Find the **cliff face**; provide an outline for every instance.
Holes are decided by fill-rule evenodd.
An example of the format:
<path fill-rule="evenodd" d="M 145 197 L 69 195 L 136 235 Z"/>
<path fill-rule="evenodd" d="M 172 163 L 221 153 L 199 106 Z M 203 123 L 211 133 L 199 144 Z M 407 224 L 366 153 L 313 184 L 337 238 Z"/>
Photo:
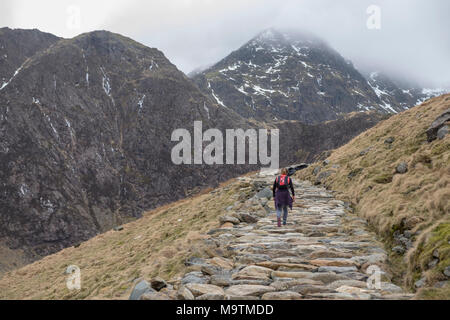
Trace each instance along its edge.
<path fill-rule="evenodd" d="M 374 112 L 369 113 L 353 113 L 340 118 L 340 119 L 312 125 L 308 125 L 298 121 L 285 121 L 274 123 L 280 130 L 280 159 L 281 165 L 286 166 L 296 163 L 304 162 L 309 163 L 315 161 L 325 151 L 329 151 L 337 148 L 349 141 L 361 133 L 372 127 L 389 116 Z"/>
<path fill-rule="evenodd" d="M 31 258 L 43 256 L 69 245 L 85 240 L 130 218 L 139 217 L 142 211 L 185 196 L 194 189 L 215 184 L 247 168 L 176 167 L 171 160 L 171 132 L 178 128 L 191 128 L 194 120 L 202 120 L 204 127 L 235 127 L 240 125 L 239 117 L 225 109 L 217 106 L 206 97 L 156 49 L 148 48 L 124 37 L 106 32 L 94 32 L 69 40 L 62 40 L 45 50 L 40 51 L 26 61 L 10 82 L 0 90 L 0 208 L 0 236 L 10 249 L 25 248 Z"/>
<path fill-rule="evenodd" d="M 44 33 L 37 30 L 26 30 L 18 29 L 0 28 L 0 89 L 14 76 L 14 74 L 26 60 L 41 50 L 46 49 L 61 39 L 49 33 Z"/>

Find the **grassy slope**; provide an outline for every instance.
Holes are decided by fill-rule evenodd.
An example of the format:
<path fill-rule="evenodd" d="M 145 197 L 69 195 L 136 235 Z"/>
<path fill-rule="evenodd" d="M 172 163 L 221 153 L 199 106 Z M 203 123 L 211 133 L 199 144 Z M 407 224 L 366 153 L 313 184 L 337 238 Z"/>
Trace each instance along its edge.
<path fill-rule="evenodd" d="M 218 218 L 228 206 L 235 204 L 243 186 L 239 181 L 233 179 L 223 184 L 214 194 L 206 192 L 197 196 L 167 205 L 147 213 L 139 220 L 126 224 L 122 231 L 109 231 L 83 243 L 78 248 L 70 247 L 17 270 L 7 273 L 0 280 L 0 299 L 127 299 L 137 278 L 142 277 L 149 279 L 158 275 L 166 279 L 172 279 L 185 271 L 184 260 L 190 256 L 200 256 L 208 253 L 201 240 L 209 230 L 218 226 Z M 64 272 L 69 265 L 77 265 L 81 270 L 82 289 L 78 291 L 69 291 L 65 284 L 67 276 Z"/>
<path fill-rule="evenodd" d="M 316 177 L 313 173 L 314 167 L 321 166 L 321 171 L 332 170 L 333 174 L 324 181 L 326 185 L 337 192 L 338 197 L 352 202 L 358 214 L 368 220 L 375 230 L 386 242 L 388 247 L 393 247 L 393 233 L 397 230 L 401 233 L 408 229 L 415 233 L 413 237 L 414 246 L 404 257 L 392 253 L 392 258 L 405 285 L 410 287 L 425 273 L 429 286 L 437 281 L 446 279 L 442 272 L 444 268 L 450 264 L 450 153 L 450 136 L 427 144 L 425 132 L 434 119 L 450 107 L 450 95 L 445 95 L 426 102 L 419 106 L 385 120 L 369 130 L 363 133 L 344 146 L 332 152 L 329 164 L 324 167 L 322 163 L 316 163 L 306 170 L 298 173 L 298 177 L 315 181 Z M 417 296 L 426 298 L 437 297 L 450 297 L 448 285 L 446 289 L 423 289 Z M 407 162 L 409 169 L 405 175 L 394 174 L 396 165 L 403 161 Z M 436 267 L 430 269 L 426 266 L 433 259 L 432 254 L 435 249 L 439 251 L 440 261 Z M 388 137 L 394 137 L 395 141 L 390 145 L 384 142 Z M 364 155 L 359 154 L 369 148 L 369 152 Z"/>

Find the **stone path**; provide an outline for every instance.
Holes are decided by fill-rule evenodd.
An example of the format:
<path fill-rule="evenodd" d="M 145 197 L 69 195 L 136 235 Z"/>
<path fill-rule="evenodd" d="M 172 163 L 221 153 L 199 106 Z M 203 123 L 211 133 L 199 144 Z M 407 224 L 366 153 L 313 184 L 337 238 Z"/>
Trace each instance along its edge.
<path fill-rule="evenodd" d="M 193 270 L 172 286 L 141 297 L 149 299 L 168 297 L 178 299 L 228 299 L 233 300 L 248 299 L 409 299 L 414 295 L 405 293 L 402 289 L 389 281 L 390 276 L 386 271 L 385 264 L 387 256 L 382 246 L 368 229 L 365 221 L 355 216 L 347 210 L 344 202 L 334 199 L 331 193 L 320 187 L 313 186 L 307 182 L 295 183 L 296 199 L 293 210 L 289 212 L 287 225 L 280 228 L 276 227 L 276 220 L 271 193 L 267 189 L 273 182 L 274 176 L 262 177 L 254 176 L 239 179 L 242 181 L 266 187 L 256 195 L 245 201 L 248 207 L 265 208 L 255 212 L 234 211 L 231 209 L 221 218 L 222 228 L 211 231 L 210 245 L 220 249 L 224 254 L 210 259 L 190 258 L 186 262 Z M 380 281 L 372 280 L 379 275 Z"/>

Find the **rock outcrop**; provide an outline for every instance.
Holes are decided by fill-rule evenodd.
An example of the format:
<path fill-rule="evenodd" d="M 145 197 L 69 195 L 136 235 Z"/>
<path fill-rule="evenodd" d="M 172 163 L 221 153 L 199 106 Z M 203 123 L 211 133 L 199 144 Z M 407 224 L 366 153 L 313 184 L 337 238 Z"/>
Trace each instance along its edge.
<path fill-rule="evenodd" d="M 427 130 L 426 132 L 427 136 L 427 142 L 431 142 L 437 139 L 437 138 L 442 139 L 443 139 L 448 132 L 449 131 L 450 121 L 450 109 L 448 109 L 433 121 L 433 122 Z M 439 134 L 440 130 L 442 132 Z"/>

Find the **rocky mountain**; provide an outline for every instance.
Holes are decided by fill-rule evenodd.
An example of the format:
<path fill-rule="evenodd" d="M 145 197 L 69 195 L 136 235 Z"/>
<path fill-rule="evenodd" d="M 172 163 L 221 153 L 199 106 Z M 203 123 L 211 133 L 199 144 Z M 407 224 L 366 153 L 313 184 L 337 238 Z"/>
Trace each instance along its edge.
<path fill-rule="evenodd" d="M 394 106 L 396 112 L 402 109 L 406 110 L 427 100 L 440 95 L 445 94 L 449 90 L 441 89 L 435 89 L 421 88 L 420 85 L 408 83 L 404 81 L 396 81 L 384 74 L 379 72 L 371 72 L 366 77 L 368 82 L 386 108 Z"/>
<path fill-rule="evenodd" d="M 349 141 L 359 134 L 371 128 L 381 121 L 386 119 L 389 116 L 375 112 L 356 112 L 339 117 L 339 119 L 315 124 L 306 124 L 300 121 L 285 120 L 273 123 L 280 131 L 280 166 L 288 166 L 295 163 L 311 163 L 328 151 L 339 147 L 344 143 Z"/>
<path fill-rule="evenodd" d="M 194 80 L 203 92 L 211 96 L 219 104 L 234 110 L 245 118 L 253 118 L 264 121 L 291 120 L 299 120 L 306 123 L 314 123 L 336 119 L 342 114 L 357 111 L 367 111 L 372 110 L 384 113 L 397 113 L 415 105 L 419 99 L 423 99 L 427 96 L 419 92 L 409 92 L 405 90 L 388 88 L 392 84 L 385 78 L 382 83 L 380 77 L 372 76 L 368 81 L 351 63 L 323 41 L 314 36 L 297 32 L 268 29 L 261 33 L 237 50 L 213 66 L 193 76 Z"/>
<path fill-rule="evenodd" d="M 61 39 L 49 33 L 44 33 L 37 30 L 29 30 L 4 28 L 0 28 L 0 88 L 5 87 L 14 75 L 20 68 L 25 61 L 39 51 L 47 48 Z"/>
<path fill-rule="evenodd" d="M 193 190 L 218 183 L 249 168 L 174 166 L 171 161 L 171 132 L 178 128 L 192 128 L 194 120 L 202 120 L 204 127 L 226 128 L 246 125 L 236 114 L 213 103 L 198 90 L 194 84 L 156 49 L 146 47 L 120 35 L 100 31 L 86 34 L 67 40 L 63 39 L 29 57 L 2 87 L 0 93 L 0 242 L 12 250 L 24 249 L 24 255 L 32 259 L 45 255 L 86 239 L 111 228 L 130 218 L 139 217 L 142 211 L 186 196 Z M 45 36 L 36 31 L 35 39 Z"/>
<path fill-rule="evenodd" d="M 194 83 L 174 66 L 159 50 L 147 47 L 123 36 L 104 31 L 91 32 L 71 39 L 61 39 L 34 30 L 27 32 L 2 28 L 1 44 L 8 57 L 22 57 L 3 64 L 7 81 L 2 83 L 0 94 L 0 271 L 16 267 L 85 240 L 132 219 L 140 217 L 142 212 L 185 197 L 242 173 L 258 169 L 249 165 L 199 165 L 177 166 L 171 162 L 171 150 L 176 143 L 170 140 L 174 129 L 185 128 L 192 133 L 194 120 L 202 120 L 204 129 L 215 128 L 222 130 L 229 128 L 266 128 L 266 124 L 246 119 L 202 93 Z M 280 139 L 283 146 L 281 158 L 282 164 L 313 157 L 324 150 L 341 145 L 349 139 L 379 121 L 377 116 L 361 114 L 359 120 L 340 120 L 317 127 L 294 123 L 273 123 L 270 128 L 281 128 Z M 22 49 L 30 38 L 36 40 L 36 49 Z M 26 45 L 33 46 L 31 39 Z"/>

